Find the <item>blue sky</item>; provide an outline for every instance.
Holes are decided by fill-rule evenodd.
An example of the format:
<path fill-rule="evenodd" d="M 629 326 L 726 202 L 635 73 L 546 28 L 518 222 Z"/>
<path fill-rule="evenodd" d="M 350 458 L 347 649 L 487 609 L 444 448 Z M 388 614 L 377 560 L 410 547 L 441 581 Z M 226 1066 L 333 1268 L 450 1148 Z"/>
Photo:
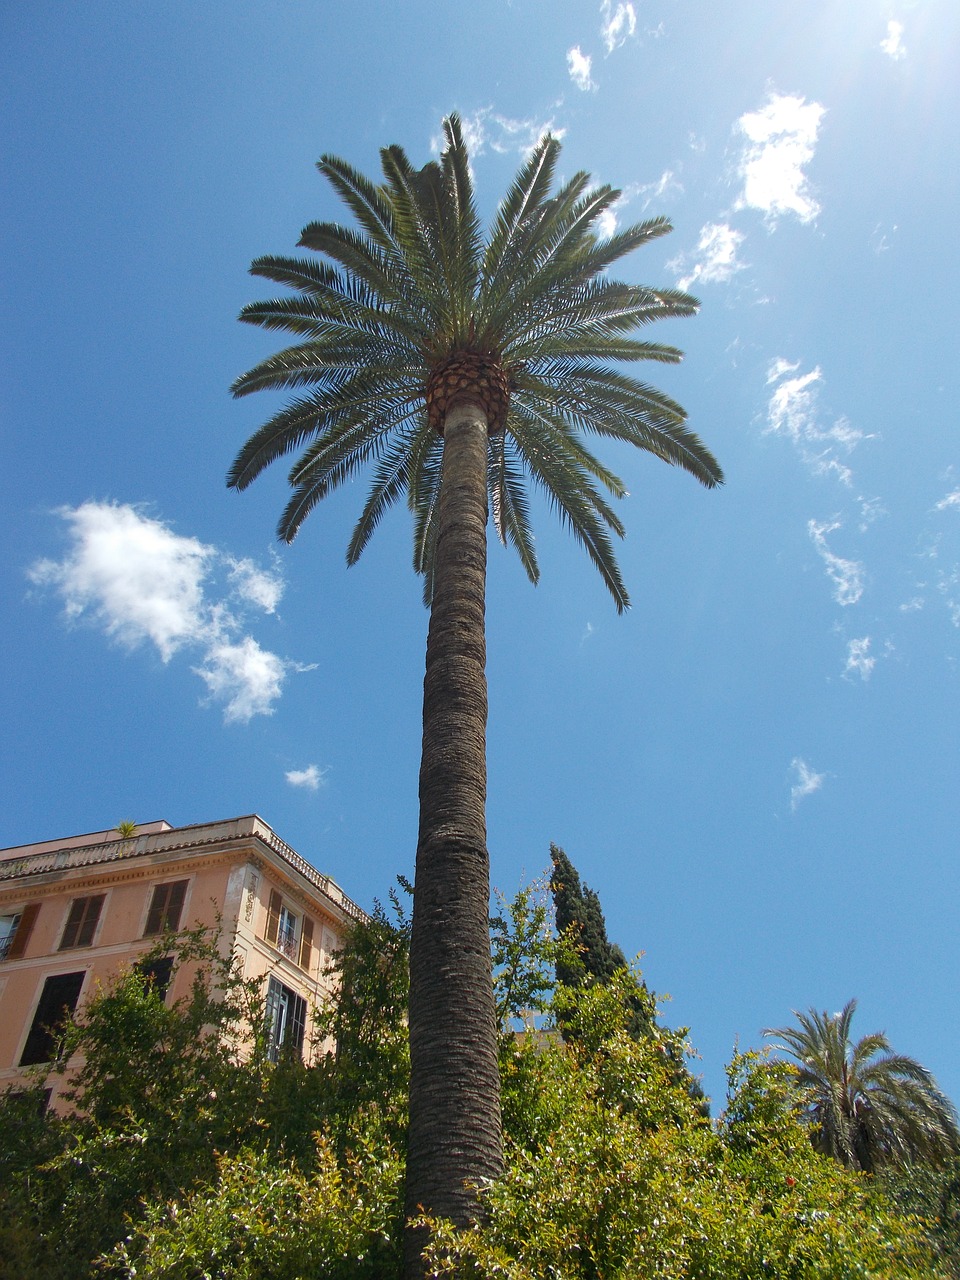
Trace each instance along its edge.
<path fill-rule="evenodd" d="M 272 531 L 286 498 L 283 466 L 239 496 L 223 484 L 233 454 L 277 402 L 229 398 L 231 380 L 280 344 L 234 317 L 265 290 L 246 271 L 256 255 L 291 252 L 306 221 L 340 215 L 313 162 L 330 151 L 375 174 L 380 146 L 399 141 L 418 163 L 430 158 L 444 113 L 458 109 L 468 127 L 481 202 L 488 217 L 531 143 L 548 127 L 564 139 L 562 166 L 622 187 L 619 222 L 666 213 L 676 231 L 623 263 L 627 279 L 689 288 L 703 300 L 698 318 L 668 323 L 654 336 L 685 348 L 685 363 L 649 375 L 682 403 L 726 470 L 727 486 L 711 493 L 651 458 L 615 448 L 601 454 L 628 483 L 621 563 L 634 608 L 620 619 L 588 561 L 543 508 L 535 512 L 543 581 L 531 589 L 515 556 L 491 546 L 488 613 L 490 707 L 488 825 L 494 884 L 509 893 L 547 867 L 549 841 L 561 843 L 604 905 L 610 934 L 672 998 L 667 1021 L 689 1025 L 708 1093 L 722 1095 L 724 1060 L 800 1008 L 838 1009 L 856 995 L 858 1033 L 883 1028 L 960 1099 L 957 993 L 958 669 L 960 653 L 960 466 L 956 316 L 960 11 L 952 0 L 764 0 L 725 9 L 697 0 L 352 3 L 54 4 L 36 0 L 0 16 L 4 186 L 0 207 L 4 315 L 0 410 L 4 437 L 2 846 L 161 817 L 177 825 L 255 811 L 364 906 L 413 869 L 425 618 L 404 509 L 390 515 L 356 568 L 345 569 L 344 547 L 366 491 L 359 481 L 316 510 L 292 548 L 277 547 Z"/>

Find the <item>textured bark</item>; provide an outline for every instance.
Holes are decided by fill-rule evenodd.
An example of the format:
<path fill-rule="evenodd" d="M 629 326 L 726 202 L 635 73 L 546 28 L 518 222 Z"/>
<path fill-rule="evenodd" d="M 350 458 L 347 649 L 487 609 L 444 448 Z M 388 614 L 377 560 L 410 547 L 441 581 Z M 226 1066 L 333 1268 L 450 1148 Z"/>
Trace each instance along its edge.
<path fill-rule="evenodd" d="M 502 1169 L 498 1065 L 489 937 L 489 869 L 485 828 L 487 698 L 485 672 L 486 480 L 487 422 L 480 408 L 455 407 L 446 417 L 433 597 L 427 644 L 420 781 L 420 818 L 411 945 L 410 1024 L 411 1074 L 406 1193 L 407 1218 L 424 1211 L 464 1225 L 478 1215 L 474 1184 L 497 1177 Z M 420 1276 L 419 1253 L 424 1238 L 408 1231 L 406 1276 Z"/>

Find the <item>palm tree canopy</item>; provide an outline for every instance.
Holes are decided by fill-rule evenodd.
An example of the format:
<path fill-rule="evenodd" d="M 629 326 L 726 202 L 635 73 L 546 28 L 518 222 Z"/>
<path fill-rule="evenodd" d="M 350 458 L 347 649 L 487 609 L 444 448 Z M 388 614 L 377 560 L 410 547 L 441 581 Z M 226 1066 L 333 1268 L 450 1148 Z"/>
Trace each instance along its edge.
<path fill-rule="evenodd" d="M 414 563 L 430 600 L 444 416 L 459 402 L 479 403 L 488 421 L 488 501 L 500 541 L 514 545 L 532 582 L 540 577 L 530 519 L 529 482 L 541 490 L 596 564 L 620 611 L 629 604 L 610 538 L 625 531 L 607 498 L 625 496 L 624 484 L 588 450 L 584 437 L 595 434 L 627 442 L 691 473 L 708 488 L 723 482 L 717 461 L 687 425 L 685 412 L 669 396 L 614 367 L 626 361 L 680 361 L 679 350 L 634 336 L 651 320 L 694 314 L 698 302 L 684 292 L 628 284 L 608 277 L 618 259 L 672 229 L 664 217 L 645 221 L 605 237 L 597 229 L 621 193 L 580 172 L 554 188 L 559 142 L 544 136 L 517 174 L 485 238 L 482 232 L 460 121 L 454 114 L 444 122 L 445 146 L 439 160 L 416 170 L 399 146 L 381 151 L 383 182 L 376 185 L 339 158 L 324 155 L 317 166 L 354 217 L 353 227 L 322 221 L 305 227 L 299 244 L 321 258 L 259 257 L 250 271 L 291 290 L 291 294 L 245 307 L 241 320 L 296 335 L 296 343 L 240 376 L 232 389 L 237 397 L 262 389 L 292 389 L 298 394 L 246 442 L 229 473 L 228 484 L 241 490 L 281 454 L 298 453 L 289 477 L 293 493 L 277 527 L 280 539 L 291 542 L 314 504 L 369 463 L 374 467 L 369 494 L 348 545 L 347 562 L 355 563 L 386 511 L 403 496 L 414 514 Z"/>
<path fill-rule="evenodd" d="M 871 1172 L 885 1165 L 902 1166 L 920 1163 L 942 1166 L 960 1152 L 957 1112 L 928 1071 L 913 1058 L 893 1053 L 885 1034 L 877 1032 L 853 1041 L 849 1030 L 857 1002 L 851 999 L 841 1012 L 831 1015 L 811 1009 L 805 1014 L 794 1011 L 798 1026 L 764 1030 L 784 1042 L 776 1046 L 791 1055 L 797 1062 L 796 1084 L 802 1092 L 813 1143 L 820 1150 L 848 1166 Z"/>

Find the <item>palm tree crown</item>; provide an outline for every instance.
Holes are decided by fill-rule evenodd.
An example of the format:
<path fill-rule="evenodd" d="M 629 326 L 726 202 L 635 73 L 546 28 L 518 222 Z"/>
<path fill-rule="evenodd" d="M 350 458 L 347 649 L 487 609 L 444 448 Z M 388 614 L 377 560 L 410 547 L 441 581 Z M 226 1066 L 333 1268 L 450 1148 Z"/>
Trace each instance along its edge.
<path fill-rule="evenodd" d="M 806 1014 L 793 1011 L 799 1026 L 765 1030 L 766 1035 L 780 1037 L 780 1046 L 799 1063 L 795 1082 L 802 1092 L 814 1147 L 845 1165 L 871 1173 L 884 1166 L 902 1166 L 919 1163 L 941 1166 L 960 1151 L 956 1109 L 939 1089 L 930 1073 L 913 1058 L 893 1053 L 884 1033 L 874 1033 L 852 1042 L 849 1029 L 857 1002 L 851 999 L 841 1012 L 832 1015 L 812 1009 Z"/>
<path fill-rule="evenodd" d="M 611 362 L 679 361 L 678 349 L 629 336 L 652 320 L 694 314 L 698 303 L 684 292 L 626 284 L 606 277 L 612 263 L 672 229 L 664 217 L 646 221 L 603 239 L 596 226 L 621 194 L 609 186 L 593 187 L 583 171 L 551 192 L 560 145 L 545 135 L 518 173 L 484 243 L 460 123 L 454 114 L 444 124 L 446 145 L 440 159 L 417 171 L 397 145 L 381 151 L 384 182 L 377 186 L 337 157 L 323 156 L 317 166 L 352 213 L 360 229 L 324 222 L 307 225 L 299 242 L 330 261 L 269 256 L 255 260 L 251 272 L 294 290 L 294 295 L 250 305 L 240 314 L 243 321 L 296 334 L 299 341 L 242 375 L 232 388 L 237 396 L 267 388 L 313 388 L 288 404 L 248 440 L 229 473 L 228 484 L 242 490 L 273 460 L 302 449 L 289 475 L 293 495 L 278 525 L 279 538 L 291 542 L 313 505 L 367 463 L 374 463 L 373 484 L 348 546 L 347 562 L 356 562 L 385 511 L 404 494 L 415 516 L 414 563 L 431 598 L 444 414 L 465 398 L 484 407 L 489 425 L 487 472 L 489 504 L 500 541 L 514 545 L 532 582 L 539 576 L 530 519 L 526 478 L 540 488 L 588 552 L 621 610 L 629 603 L 609 536 L 625 532 L 605 496 L 622 497 L 626 488 L 583 444 L 586 432 L 621 439 L 685 469 L 710 488 L 723 480 L 717 461 L 687 427 L 684 410 L 662 392 L 611 367 Z"/>

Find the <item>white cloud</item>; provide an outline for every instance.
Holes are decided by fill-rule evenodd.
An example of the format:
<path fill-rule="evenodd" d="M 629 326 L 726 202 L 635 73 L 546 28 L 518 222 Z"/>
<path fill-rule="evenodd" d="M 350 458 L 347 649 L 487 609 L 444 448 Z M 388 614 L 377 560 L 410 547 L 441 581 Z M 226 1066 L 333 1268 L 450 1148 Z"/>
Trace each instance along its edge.
<path fill-rule="evenodd" d="M 743 269 L 744 264 L 737 260 L 738 250 L 744 239 L 744 235 L 726 224 L 709 223 L 702 228 L 697 246 L 692 256 L 694 260 L 691 269 L 678 280 L 678 287 L 686 291 L 697 281 L 705 283 L 724 283 L 731 279 L 734 274 Z M 686 260 L 681 257 L 667 264 L 669 269 L 682 271 L 686 266 Z"/>
<path fill-rule="evenodd" d="M 200 650 L 201 663 L 193 668 L 206 684 L 211 698 L 222 703 L 226 721 L 248 721 L 253 715 L 271 713 L 291 664 L 264 650 L 244 630 L 236 609 L 247 604 L 272 614 L 284 590 L 278 572 L 263 570 L 249 560 L 237 560 L 195 539 L 174 533 L 169 526 L 131 505 L 92 501 L 57 512 L 68 526 L 70 545 L 62 560 L 38 560 L 27 571 L 31 582 L 59 592 L 69 621 L 87 620 L 130 650 L 144 643 L 152 644 L 165 664 L 183 649 Z M 219 570 L 230 584 L 219 590 L 210 582 Z"/>
<path fill-rule="evenodd" d="M 858 639 L 851 639 L 848 644 L 847 651 L 847 658 L 843 675 L 849 677 L 856 673 L 865 681 L 870 677 L 876 662 L 876 658 L 870 655 L 871 641 L 869 637 L 865 637 Z"/>
<path fill-rule="evenodd" d="M 623 45 L 636 32 L 636 13 L 633 3 L 618 3 L 615 8 L 611 0 L 601 0 L 601 33 L 608 55 Z"/>
<path fill-rule="evenodd" d="M 796 374 L 800 366 L 780 357 L 770 363 L 766 381 L 768 386 L 775 386 L 768 401 L 766 431 L 784 435 L 793 442 L 805 463 L 817 474 L 833 474 L 845 485 L 851 484 L 853 473 L 837 454 L 849 454 L 863 440 L 869 438 L 842 416 L 826 427 L 820 425 L 817 398 L 823 376 L 819 365 L 807 373 L 792 377 L 786 375 Z"/>
<path fill-rule="evenodd" d="M 560 141 L 565 135 L 565 129 L 556 127 L 552 118 L 544 120 L 533 117 L 520 119 L 504 116 L 494 111 L 493 107 L 485 107 L 462 119 L 463 134 L 470 156 L 475 159 L 488 148 L 498 154 L 513 154 L 528 155 L 544 135 L 548 133 Z M 435 154 L 440 152 L 443 144 L 442 136 L 438 134 L 431 140 L 431 147 Z"/>
<path fill-rule="evenodd" d="M 767 103 L 757 111 L 744 114 L 737 122 L 747 141 L 737 169 L 744 185 L 734 208 L 756 208 L 772 221 L 784 213 L 793 213 L 804 223 L 814 219 L 821 209 L 811 192 L 804 168 L 812 159 L 821 121 L 826 108 L 815 102 L 808 103 L 802 96 L 770 94 Z"/>
<path fill-rule="evenodd" d="M 62 562 L 39 561 L 28 572 L 34 583 L 56 587 L 63 597 L 68 618 L 75 619 L 90 611 L 108 635 L 131 648 L 148 639 L 155 645 L 166 663 L 183 644 L 196 640 L 202 631 L 203 593 L 202 584 L 217 553 L 195 539 L 175 535 L 162 523 L 144 516 L 133 507 L 88 501 L 75 509 L 63 508 L 57 513 L 69 524 L 73 542 L 71 551 Z"/>
<path fill-rule="evenodd" d="M 833 553 L 829 548 L 826 541 L 827 535 L 842 527 L 839 521 L 820 523 L 810 519 L 807 526 L 809 534 L 826 567 L 827 573 L 835 585 L 834 598 L 840 605 L 845 606 L 857 603 L 863 594 L 864 566 L 860 562 L 842 558 Z"/>
<path fill-rule="evenodd" d="M 871 525 L 879 518 L 888 514 L 879 497 L 868 499 L 860 497 L 860 519 L 858 527 L 861 532 L 866 532 Z"/>
<path fill-rule="evenodd" d="M 904 27 L 901 22 L 892 19 L 887 22 L 887 36 L 880 44 L 880 49 L 894 61 L 903 59 L 907 52 L 902 42 Z"/>
<path fill-rule="evenodd" d="M 269 614 L 274 614 L 284 591 L 285 583 L 277 570 L 270 571 L 262 569 L 248 558 L 232 562 L 230 576 L 240 596 Z"/>
<path fill-rule="evenodd" d="M 795 771 L 796 781 L 791 787 L 791 809 L 795 811 L 801 800 L 821 789 L 826 777 L 825 773 L 816 773 L 801 757 L 795 757 L 791 763 L 791 768 Z"/>
<path fill-rule="evenodd" d="M 311 764 L 301 770 L 290 770 L 285 773 L 286 780 L 291 786 L 316 791 L 325 783 L 326 769 L 321 770 L 317 765 Z"/>
<path fill-rule="evenodd" d="M 249 635 L 237 643 L 226 640 L 210 643 L 203 666 L 192 668 L 206 683 L 212 700 L 224 703 L 224 718 L 226 722 L 247 722 L 256 714 L 272 714 L 275 703 L 281 694 L 287 666 L 277 655 L 265 650 Z"/>
<path fill-rule="evenodd" d="M 935 504 L 935 511 L 942 511 L 951 508 L 956 508 L 960 509 L 960 487 L 947 495 L 941 500 Z"/>
<path fill-rule="evenodd" d="M 583 54 L 579 46 L 575 46 L 567 51 L 567 63 L 569 75 L 576 87 L 582 91 L 596 90 L 597 86 L 591 77 L 592 59 L 587 55 Z"/>

